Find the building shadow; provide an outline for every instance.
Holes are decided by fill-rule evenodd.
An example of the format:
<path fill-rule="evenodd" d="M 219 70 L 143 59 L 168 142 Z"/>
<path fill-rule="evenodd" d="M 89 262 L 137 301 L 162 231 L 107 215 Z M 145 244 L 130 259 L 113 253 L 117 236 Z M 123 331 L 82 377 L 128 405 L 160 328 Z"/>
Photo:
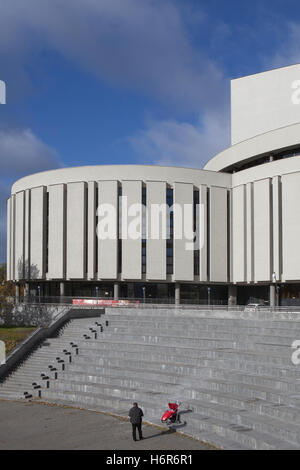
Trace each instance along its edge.
<path fill-rule="evenodd" d="M 143 438 L 143 440 L 147 440 L 152 438 L 159 437 L 166 435 L 168 435 L 172 434 L 176 432 L 177 431 L 170 428 L 169 428 L 165 430 L 149 436 Z"/>

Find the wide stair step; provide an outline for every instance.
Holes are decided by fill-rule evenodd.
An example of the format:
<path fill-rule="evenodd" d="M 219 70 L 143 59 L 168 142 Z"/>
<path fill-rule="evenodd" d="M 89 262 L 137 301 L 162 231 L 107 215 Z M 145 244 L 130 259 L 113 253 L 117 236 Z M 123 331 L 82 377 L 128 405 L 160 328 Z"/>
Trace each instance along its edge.
<path fill-rule="evenodd" d="M 62 327 L 55 336 L 46 340 L 21 362 L 0 386 L 0 399 L 24 399 L 24 391 L 36 398 L 40 395 L 42 401 L 70 404 L 75 406 L 104 411 L 126 416 L 133 400 L 138 401 L 143 408 L 146 419 L 155 424 L 160 424 L 160 418 L 170 400 L 182 401 L 181 419 L 184 425 L 177 430 L 224 449 L 300 449 L 300 368 L 292 364 L 291 358 L 293 341 L 300 338 L 300 316 L 290 312 L 278 313 L 217 310 L 144 308 L 108 308 L 105 315 L 72 320 Z M 45 374 L 48 380 L 42 380 L 41 374 Z M 40 388 L 33 388 L 32 383 L 38 384 Z"/>

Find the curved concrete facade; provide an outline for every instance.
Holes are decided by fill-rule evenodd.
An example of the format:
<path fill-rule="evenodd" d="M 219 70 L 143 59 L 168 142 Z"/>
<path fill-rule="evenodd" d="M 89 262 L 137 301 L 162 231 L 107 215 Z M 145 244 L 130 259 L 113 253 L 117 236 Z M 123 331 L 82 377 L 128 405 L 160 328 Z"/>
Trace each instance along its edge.
<path fill-rule="evenodd" d="M 27 293 L 43 290 L 43 294 L 56 295 L 91 296 L 103 294 L 102 287 L 110 297 L 138 297 L 143 296 L 168 298 L 185 299 L 244 303 L 254 298 L 272 302 L 300 301 L 300 280 L 300 220 L 297 209 L 300 199 L 300 92 L 298 108 L 295 94 L 291 94 L 292 103 L 286 103 L 285 84 L 290 83 L 291 93 L 295 93 L 295 84 L 300 76 L 299 65 L 234 80 L 232 99 L 232 131 L 235 144 L 209 161 L 203 170 L 172 167 L 129 165 L 110 165 L 67 168 L 34 174 L 18 180 L 13 186 L 11 196 L 8 201 L 7 222 L 8 229 L 7 256 L 7 278 L 26 285 Z M 120 201 L 125 197 L 129 207 L 142 203 L 146 210 L 140 214 L 140 236 L 129 239 L 122 237 L 124 209 Z M 96 235 L 99 218 L 97 210 L 102 204 L 112 206 L 117 230 L 115 238 L 105 239 Z M 174 207 L 173 213 L 162 212 L 160 221 L 163 226 L 169 223 L 172 234 L 168 240 L 162 236 L 149 237 L 155 219 L 150 207 L 163 204 Z M 270 122 L 270 113 L 261 110 L 259 94 L 273 79 L 275 84 L 263 99 L 264 105 L 283 113 Z M 239 114 L 247 122 L 247 111 L 249 118 L 259 112 L 260 128 L 252 124 L 248 130 L 241 128 Z M 192 250 L 187 248 L 190 239 L 185 232 L 194 233 L 196 240 Z M 176 236 L 181 224 L 184 228 L 181 238 Z M 244 97 L 248 82 L 251 98 Z M 242 111 L 238 103 L 241 95 L 244 105 Z"/>
<path fill-rule="evenodd" d="M 45 172 L 23 178 L 14 184 L 8 204 L 8 277 L 16 281 L 72 281 L 181 282 L 199 282 L 228 283 L 227 237 L 220 243 L 217 234 L 227 234 L 228 214 L 227 200 L 231 184 L 231 175 L 191 169 L 147 166 L 115 166 L 80 167 Z M 169 206 L 176 204 L 180 206 L 189 205 L 196 208 L 195 195 L 206 215 L 209 196 L 209 222 L 209 230 L 205 229 L 204 245 L 201 249 L 201 255 L 195 258 L 194 251 L 185 251 L 184 240 L 149 239 L 145 241 L 142 234 L 137 240 L 123 239 L 103 240 L 97 237 L 97 208 L 102 204 L 110 204 L 116 208 L 116 217 L 121 218 L 119 197 L 127 197 L 128 204 L 146 203 L 147 208 L 154 204 L 165 204 L 170 197 Z M 196 215 L 191 211 L 185 217 L 184 224 L 193 230 Z M 145 215 L 144 226 L 151 224 L 151 211 Z M 177 220 L 175 215 L 172 229 L 176 230 Z M 167 214 L 163 214 L 166 223 Z"/>
<path fill-rule="evenodd" d="M 299 148 L 300 123 L 299 123 L 256 136 L 250 139 L 236 144 L 223 151 L 214 157 L 205 165 L 204 169 L 217 172 L 229 170 L 237 165 L 247 162 L 255 161 L 258 157 L 265 157 L 286 151 L 292 152 L 294 148 Z"/>

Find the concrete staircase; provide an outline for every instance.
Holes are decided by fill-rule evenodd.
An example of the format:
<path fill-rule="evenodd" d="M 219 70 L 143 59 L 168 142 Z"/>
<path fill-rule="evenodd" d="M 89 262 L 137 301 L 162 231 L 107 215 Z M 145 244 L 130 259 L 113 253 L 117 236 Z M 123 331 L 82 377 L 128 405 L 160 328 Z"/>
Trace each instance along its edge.
<path fill-rule="evenodd" d="M 85 408 L 103 410 L 126 416 L 133 400 L 138 402 L 143 407 L 146 420 L 157 424 L 169 401 L 182 401 L 181 425 L 176 425 L 178 430 L 224 449 L 300 449 L 300 366 L 293 365 L 291 360 L 293 340 L 300 339 L 300 315 L 288 313 L 270 313 L 184 310 L 178 309 L 149 309 L 109 308 L 101 317 L 72 320 L 61 329 L 56 337 L 48 339 L 26 359 L 0 387 L 0 398 L 23 398 L 25 392 L 46 401 L 71 404 Z"/>

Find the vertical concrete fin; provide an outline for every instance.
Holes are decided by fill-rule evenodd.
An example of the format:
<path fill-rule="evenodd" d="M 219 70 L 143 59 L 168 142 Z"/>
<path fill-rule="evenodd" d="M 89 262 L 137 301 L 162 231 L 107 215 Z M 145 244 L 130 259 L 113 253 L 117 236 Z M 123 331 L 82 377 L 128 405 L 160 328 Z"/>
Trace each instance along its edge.
<path fill-rule="evenodd" d="M 98 183 L 98 221 L 97 232 L 98 254 L 98 279 L 116 279 L 118 275 L 117 269 L 118 267 L 118 181 L 102 181 Z"/>
<path fill-rule="evenodd" d="M 193 243 L 192 235 L 194 230 L 193 223 L 194 186 L 190 183 L 175 182 L 174 185 L 174 280 L 179 281 L 194 281 L 194 252 L 192 247 Z"/>
<path fill-rule="evenodd" d="M 66 184 L 57 184 L 55 185 L 50 185 L 48 189 L 49 195 L 48 233 L 48 269 L 47 278 L 52 279 L 65 279 L 66 261 Z"/>
<path fill-rule="evenodd" d="M 126 202 L 127 208 L 129 212 L 127 227 L 130 231 L 130 225 L 134 223 L 134 226 L 140 226 L 140 235 L 137 234 L 137 238 L 133 239 L 129 236 L 126 235 L 126 230 L 123 224 L 125 220 L 125 215 L 122 207 L 122 275 L 123 279 L 128 279 L 137 280 L 142 278 L 142 214 L 134 213 L 134 204 L 142 204 L 142 181 L 132 181 L 124 180 L 122 183 L 122 199 L 124 203 Z M 132 209 L 132 213 L 130 213 L 130 209 Z"/>
<path fill-rule="evenodd" d="M 146 183 L 147 199 L 147 231 L 146 254 L 146 277 L 150 280 L 166 280 L 166 228 L 167 224 L 166 203 L 166 182 L 155 182 L 149 181 Z"/>

